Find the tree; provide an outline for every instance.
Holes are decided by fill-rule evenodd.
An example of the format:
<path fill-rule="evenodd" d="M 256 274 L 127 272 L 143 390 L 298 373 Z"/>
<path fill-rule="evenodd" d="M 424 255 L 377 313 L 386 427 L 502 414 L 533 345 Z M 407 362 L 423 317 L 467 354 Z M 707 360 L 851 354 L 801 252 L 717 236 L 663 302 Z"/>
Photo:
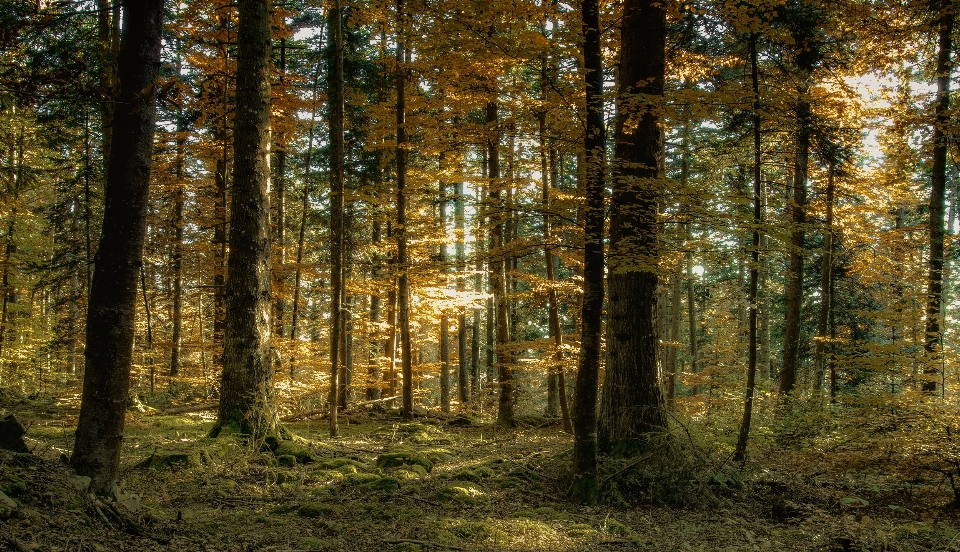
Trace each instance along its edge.
<path fill-rule="evenodd" d="M 146 227 L 146 216 L 156 110 L 155 100 L 160 61 L 163 0 L 144 0 L 124 7 L 124 21 L 118 65 L 120 84 L 113 116 L 113 142 L 110 155 L 103 224 L 88 307 L 86 361 L 81 407 L 71 464 L 77 473 L 91 478 L 91 492 L 108 493 L 117 478 L 128 396 L 137 287 Z"/>
<path fill-rule="evenodd" d="M 570 491 L 571 498 L 579 502 L 593 505 L 599 498 L 599 484 L 597 472 L 597 401 L 601 348 L 602 314 L 604 296 L 603 279 L 604 265 L 603 252 L 604 200 L 604 152 L 605 130 L 602 99 L 603 79 L 600 32 L 599 6 L 597 0 L 583 0 L 581 7 L 582 19 L 584 70 L 586 74 L 586 101 L 587 111 L 584 146 L 587 162 L 585 187 L 587 203 L 584 207 L 584 289 L 581 310 L 581 347 L 574 399 L 573 426 L 574 434 L 573 481 Z"/>
<path fill-rule="evenodd" d="M 598 438 L 601 451 L 628 453 L 644 446 L 645 435 L 667 428 L 663 398 L 658 382 L 657 267 L 659 258 L 657 230 L 662 142 L 659 110 L 662 103 L 665 72 L 666 11 L 661 3 L 650 0 L 628 0 L 624 2 L 620 36 L 618 115 L 616 121 L 615 172 L 610 220 L 610 248 L 608 256 L 608 286 L 607 363 L 601 401 Z"/>
<path fill-rule="evenodd" d="M 268 0 L 241 0 L 239 4 L 236 109 L 234 125 L 234 161 L 226 300 L 226 324 L 224 338 L 224 362 L 218 418 L 211 434 L 215 436 L 227 425 L 239 425 L 241 431 L 259 437 L 274 433 L 278 423 L 274 407 L 273 368 L 270 360 L 271 312 L 271 248 L 269 214 L 270 88 L 271 10 Z"/>
<path fill-rule="evenodd" d="M 934 129 L 932 139 L 932 156 L 931 189 L 929 203 L 929 246 L 926 314 L 924 348 L 929 358 L 924 373 L 923 391 L 932 393 L 936 391 L 938 369 L 937 364 L 937 353 L 941 339 L 940 318 L 943 299 L 944 227 L 947 139 L 950 122 L 950 91 L 952 36 L 954 17 L 954 8 L 951 3 L 946 1 L 934 4 L 938 10 L 938 54 L 936 67 L 937 89 Z"/>

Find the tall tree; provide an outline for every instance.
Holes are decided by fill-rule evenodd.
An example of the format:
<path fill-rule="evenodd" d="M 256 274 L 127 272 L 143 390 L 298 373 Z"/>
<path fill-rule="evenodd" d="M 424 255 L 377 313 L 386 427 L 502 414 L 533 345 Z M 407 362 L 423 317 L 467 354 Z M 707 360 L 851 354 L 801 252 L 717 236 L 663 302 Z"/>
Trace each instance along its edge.
<path fill-rule="evenodd" d="M 118 72 L 121 84 L 116 97 L 103 224 L 88 307 L 86 361 L 81 407 L 71 463 L 77 473 L 91 478 L 91 491 L 98 493 L 109 492 L 117 477 L 128 397 L 138 277 L 143 255 L 156 110 L 155 93 L 160 65 L 163 0 L 145 0 L 124 6 L 124 25 L 118 62 Z"/>
<path fill-rule="evenodd" d="M 758 290 L 760 259 L 761 228 L 763 220 L 761 189 L 762 185 L 761 129 L 759 80 L 757 42 L 757 32 L 751 32 L 749 39 L 749 53 L 751 68 L 751 80 L 753 95 L 753 107 L 752 124 L 754 162 L 753 173 L 753 209 L 750 275 L 748 297 L 749 311 L 748 334 L 748 358 L 747 379 L 743 414 L 734 455 L 735 460 L 741 461 L 745 459 L 746 449 L 751 425 L 757 366 L 758 340 Z"/>
<path fill-rule="evenodd" d="M 583 208 L 584 222 L 584 263 L 583 270 L 584 288 L 581 309 L 581 348 L 574 396 L 573 429 L 574 434 L 573 479 L 570 494 L 575 501 L 588 504 L 596 503 L 599 497 L 599 484 L 597 472 L 597 401 L 601 348 L 602 315 L 604 296 L 603 280 L 604 268 L 603 252 L 605 164 L 604 155 L 605 129 L 603 114 L 603 80 L 599 10 L 598 0 L 583 0 L 581 6 L 587 115 L 584 139 L 584 149 L 587 161 L 585 188 L 587 201 Z"/>
<path fill-rule="evenodd" d="M 344 84 L 343 80 L 344 68 L 343 12 L 341 0 L 335 0 L 328 15 L 330 32 L 331 64 L 331 73 L 328 79 L 330 151 L 331 267 L 331 301 L 330 352 L 331 372 L 329 399 L 330 416 L 329 421 L 330 437 L 338 436 L 338 422 L 337 418 L 341 335 L 343 328 L 343 308 L 344 218 Z"/>
<path fill-rule="evenodd" d="M 270 92 L 271 8 L 268 0 L 241 0 L 238 4 L 236 112 L 234 123 L 234 162 L 229 243 L 228 272 L 226 284 L 226 324 L 224 338 L 224 361 L 218 419 L 211 434 L 216 436 L 224 426 L 237 424 L 243 432 L 258 436 L 274 433 L 278 425 L 274 404 L 273 373 L 270 356 L 271 322 L 271 247 L 269 219 Z"/>
<path fill-rule="evenodd" d="M 937 355 L 941 339 L 940 315 L 943 298 L 944 228 L 945 197 L 947 140 L 950 121 L 950 93 L 952 34 L 954 19 L 954 8 L 951 1 L 942 0 L 935 2 L 934 6 L 938 11 L 938 56 L 936 68 L 937 88 L 934 129 L 932 139 L 932 155 L 931 188 L 929 203 L 929 245 L 926 316 L 924 348 L 929 358 L 924 372 L 923 391 L 930 393 L 936 392 L 939 371 Z"/>
<path fill-rule="evenodd" d="M 602 450 L 626 453 L 643 446 L 644 435 L 666 429 L 664 403 L 658 380 L 657 271 L 659 253 L 657 231 L 662 141 L 660 108 L 662 104 L 665 69 L 666 13 L 663 4 L 654 0 L 625 0 L 620 35 L 618 110 L 616 121 L 615 171 L 610 222 L 608 285 L 607 361 L 600 413 L 598 438 Z"/>
<path fill-rule="evenodd" d="M 408 233 L 407 222 L 407 193 L 406 185 L 407 169 L 407 137 L 405 115 L 406 106 L 405 91 L 406 86 L 405 45 L 406 34 L 405 29 L 404 0 L 397 0 L 397 13 L 398 25 L 396 85 L 397 89 L 396 108 L 396 163 L 397 177 L 396 181 L 397 219 L 397 268 L 399 272 L 397 291 L 397 320 L 400 336 L 402 383 L 402 414 L 407 420 L 413 417 L 413 391 L 412 348 L 410 332 L 409 307 L 410 292 L 409 283 Z"/>

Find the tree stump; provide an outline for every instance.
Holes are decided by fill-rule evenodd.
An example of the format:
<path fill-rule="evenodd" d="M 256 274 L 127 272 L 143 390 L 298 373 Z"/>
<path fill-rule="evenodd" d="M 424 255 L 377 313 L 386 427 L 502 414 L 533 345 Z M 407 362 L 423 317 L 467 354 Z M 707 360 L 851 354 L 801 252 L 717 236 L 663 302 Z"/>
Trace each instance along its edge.
<path fill-rule="evenodd" d="M 26 431 L 21 423 L 16 418 L 13 413 L 6 413 L 0 417 L 0 448 L 20 453 L 30 453 L 23 438 Z"/>

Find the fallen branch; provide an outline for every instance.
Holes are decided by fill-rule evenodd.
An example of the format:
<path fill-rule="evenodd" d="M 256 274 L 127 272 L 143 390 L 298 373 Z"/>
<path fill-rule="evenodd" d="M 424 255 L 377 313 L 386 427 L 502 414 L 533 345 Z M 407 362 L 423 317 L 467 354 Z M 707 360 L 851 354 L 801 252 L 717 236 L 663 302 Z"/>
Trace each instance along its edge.
<path fill-rule="evenodd" d="M 182 406 L 144 414 L 146 416 L 171 415 L 198 412 L 212 410 L 219 407 L 219 402 L 214 403 L 208 403 Z"/>
<path fill-rule="evenodd" d="M 630 463 L 621 469 L 607 477 L 599 484 L 599 488 L 603 488 L 613 479 L 623 473 L 633 468 L 652 457 L 654 453 L 650 453 L 645 455 Z"/>
<path fill-rule="evenodd" d="M 385 539 L 384 542 L 388 544 L 397 544 L 406 543 L 451 550 L 465 550 L 461 547 L 428 541 L 409 539 Z"/>

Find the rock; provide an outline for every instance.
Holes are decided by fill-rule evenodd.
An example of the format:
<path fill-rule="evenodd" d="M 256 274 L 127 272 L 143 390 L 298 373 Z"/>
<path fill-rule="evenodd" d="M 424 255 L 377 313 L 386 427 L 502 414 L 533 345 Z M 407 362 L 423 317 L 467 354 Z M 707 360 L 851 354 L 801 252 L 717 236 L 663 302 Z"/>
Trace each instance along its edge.
<path fill-rule="evenodd" d="M 23 438 L 26 432 L 22 424 L 18 421 L 13 413 L 6 413 L 0 417 L 0 448 L 20 453 L 30 453 Z"/>
<path fill-rule="evenodd" d="M 4 493 L 0 491 L 0 519 L 5 519 L 10 517 L 18 508 L 18 504 Z"/>
<path fill-rule="evenodd" d="M 91 478 L 88 476 L 75 476 L 71 481 L 72 486 L 79 492 L 85 492 L 89 487 L 91 483 Z"/>

